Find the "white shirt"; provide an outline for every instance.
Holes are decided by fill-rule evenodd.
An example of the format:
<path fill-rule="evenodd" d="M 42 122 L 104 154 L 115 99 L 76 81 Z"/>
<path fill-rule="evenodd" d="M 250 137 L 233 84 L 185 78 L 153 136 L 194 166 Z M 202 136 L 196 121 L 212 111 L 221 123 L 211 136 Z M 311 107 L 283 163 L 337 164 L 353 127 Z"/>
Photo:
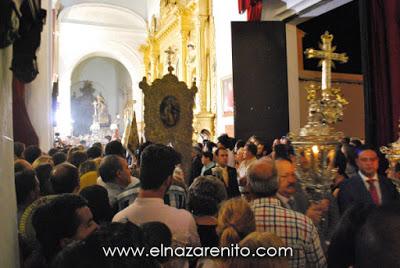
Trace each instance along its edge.
<path fill-rule="evenodd" d="M 235 168 L 235 156 L 233 152 L 234 151 L 232 151 L 229 149 L 227 149 L 228 157 L 228 161 L 227 165 L 233 168 Z"/>
<path fill-rule="evenodd" d="M 290 206 L 289 201 L 293 201 L 294 200 L 293 197 L 288 198 L 278 193 L 276 193 L 276 196 L 279 201 L 281 201 L 281 202 L 283 206 L 284 207 L 289 209 L 293 209 L 291 205 Z"/>
<path fill-rule="evenodd" d="M 374 185 L 377 191 L 378 196 L 380 205 L 382 202 L 382 196 L 379 183 L 379 178 L 376 172 L 373 178 L 369 178 L 364 175 L 361 171 L 358 171 L 359 176 L 361 177 L 368 192 L 370 188 L 370 183 L 369 185 L 368 180 L 374 180 Z"/>
<path fill-rule="evenodd" d="M 115 222 L 121 221 L 127 219 L 132 222 L 139 225 L 147 222 L 158 221 L 167 225 L 171 231 L 172 235 L 173 241 L 182 246 L 200 246 L 200 240 L 197 231 L 197 227 L 194 219 L 191 213 L 183 209 L 179 209 L 166 205 L 162 199 L 158 198 L 143 198 L 137 197 L 135 201 L 126 208 L 115 215 L 112 221 Z"/>

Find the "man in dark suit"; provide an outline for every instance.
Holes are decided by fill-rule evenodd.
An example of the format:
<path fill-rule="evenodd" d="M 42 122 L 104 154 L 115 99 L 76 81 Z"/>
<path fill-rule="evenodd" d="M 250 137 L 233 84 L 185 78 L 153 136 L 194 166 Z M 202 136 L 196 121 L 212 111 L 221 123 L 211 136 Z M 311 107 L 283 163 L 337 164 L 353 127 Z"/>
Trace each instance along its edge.
<path fill-rule="evenodd" d="M 224 182 L 228 196 L 228 198 L 236 197 L 240 195 L 237 178 L 237 174 L 236 169 L 228 166 L 228 152 L 225 148 L 220 148 L 215 151 L 216 161 L 216 167 L 209 169 L 203 173 L 206 175 L 213 175 L 219 178 Z"/>
<path fill-rule="evenodd" d="M 359 148 L 358 154 L 356 159 L 356 163 L 359 169 L 358 174 L 344 181 L 340 187 L 338 198 L 339 207 L 342 214 L 349 206 L 355 203 L 363 203 L 374 204 L 378 206 L 392 202 L 400 199 L 399 194 L 391 181 L 385 177 L 377 174 L 379 163 L 379 159 L 375 150 L 367 146 L 364 146 Z"/>

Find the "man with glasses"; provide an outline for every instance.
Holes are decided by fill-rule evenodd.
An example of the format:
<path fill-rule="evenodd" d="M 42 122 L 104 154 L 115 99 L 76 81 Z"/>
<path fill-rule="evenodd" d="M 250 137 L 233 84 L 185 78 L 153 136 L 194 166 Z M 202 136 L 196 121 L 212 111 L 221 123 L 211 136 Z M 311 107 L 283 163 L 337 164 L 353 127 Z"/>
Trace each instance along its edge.
<path fill-rule="evenodd" d="M 342 213 L 354 203 L 363 203 L 372 204 L 379 206 L 400 199 L 399 194 L 391 181 L 385 177 L 377 174 L 379 166 L 379 159 L 376 151 L 372 148 L 367 146 L 363 146 L 358 149 L 356 161 L 359 170 L 356 175 L 345 181 L 340 187 L 338 198 L 339 207 L 341 212 Z"/>

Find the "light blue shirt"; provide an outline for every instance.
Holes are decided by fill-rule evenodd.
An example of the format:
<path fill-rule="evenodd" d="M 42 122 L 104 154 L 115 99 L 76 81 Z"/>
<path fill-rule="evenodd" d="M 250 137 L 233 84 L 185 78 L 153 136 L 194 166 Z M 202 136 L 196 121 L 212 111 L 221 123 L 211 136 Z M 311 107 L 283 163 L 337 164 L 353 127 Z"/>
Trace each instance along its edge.
<path fill-rule="evenodd" d="M 210 163 L 202 167 L 201 172 L 201 174 L 199 175 L 204 176 L 205 171 L 207 171 L 207 170 L 212 168 L 216 165 L 215 164 L 214 162 L 210 162 Z"/>

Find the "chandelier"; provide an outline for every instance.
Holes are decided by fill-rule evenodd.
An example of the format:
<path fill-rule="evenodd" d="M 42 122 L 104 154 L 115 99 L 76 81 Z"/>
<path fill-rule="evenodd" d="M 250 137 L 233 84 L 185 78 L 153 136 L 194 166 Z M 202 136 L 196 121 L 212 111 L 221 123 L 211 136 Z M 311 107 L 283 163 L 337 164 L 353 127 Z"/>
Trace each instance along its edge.
<path fill-rule="evenodd" d="M 310 48 L 304 52 L 307 58 L 316 58 L 320 59 L 319 66 L 322 66 L 322 73 L 321 86 L 311 83 L 304 88 L 307 90 L 308 112 L 308 123 L 297 133 L 289 133 L 288 135 L 291 140 L 297 156 L 296 158 L 297 172 L 301 184 L 304 190 L 308 193 L 311 200 L 320 200 L 329 190 L 337 171 L 334 167 L 333 163 L 336 147 L 344 134 L 334 130 L 333 125 L 343 119 L 343 107 L 349 103 L 343 96 L 339 87 L 332 87 L 331 82 L 331 68 L 335 66 L 333 61 L 337 61 L 343 63 L 347 62 L 348 58 L 345 53 L 334 53 L 335 49 L 332 45 L 333 36 L 326 31 L 321 37 L 320 51 Z"/>
<path fill-rule="evenodd" d="M 398 162 L 400 162 L 400 119 L 399 122 L 399 126 L 398 124 L 399 130 L 399 136 L 398 140 L 392 143 L 387 146 L 381 146 L 380 150 L 385 156 L 388 159 L 389 163 L 389 168 L 392 175 L 393 175 L 391 179 L 395 184 L 398 190 L 400 191 L 400 180 L 394 176 L 395 174 L 395 167 Z"/>

